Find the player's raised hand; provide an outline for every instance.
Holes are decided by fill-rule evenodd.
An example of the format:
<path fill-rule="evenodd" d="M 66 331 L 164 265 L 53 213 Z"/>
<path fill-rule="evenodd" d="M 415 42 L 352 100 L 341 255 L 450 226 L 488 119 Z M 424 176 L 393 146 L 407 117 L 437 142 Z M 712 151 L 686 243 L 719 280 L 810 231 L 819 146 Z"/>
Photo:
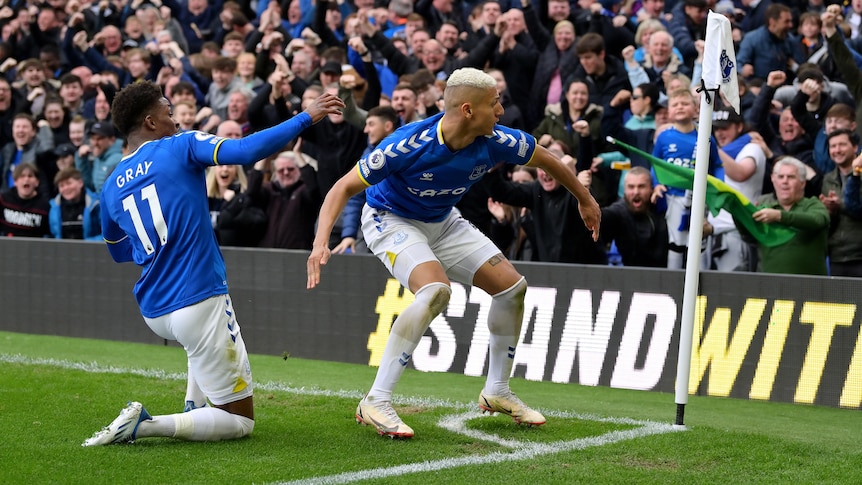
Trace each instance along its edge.
<path fill-rule="evenodd" d="M 313 289 L 320 283 L 320 268 L 322 265 L 326 265 L 331 256 L 331 252 L 326 244 L 321 245 L 315 245 L 307 261 L 307 289 Z"/>
<path fill-rule="evenodd" d="M 340 113 L 345 106 L 343 101 L 336 95 L 329 93 L 324 93 L 314 100 L 305 110 L 311 117 L 314 123 L 319 121 L 329 114 L 333 114 Z"/>

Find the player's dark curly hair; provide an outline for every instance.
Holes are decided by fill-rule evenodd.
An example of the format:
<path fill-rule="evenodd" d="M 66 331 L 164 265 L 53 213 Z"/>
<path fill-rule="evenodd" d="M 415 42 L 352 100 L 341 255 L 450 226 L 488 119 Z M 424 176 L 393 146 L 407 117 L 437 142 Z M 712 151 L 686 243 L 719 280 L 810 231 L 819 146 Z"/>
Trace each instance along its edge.
<path fill-rule="evenodd" d="M 160 87 L 152 82 L 144 81 L 130 84 L 117 93 L 113 101 L 111 110 L 112 120 L 116 128 L 126 137 L 139 128 L 144 119 L 158 107 L 163 96 Z"/>

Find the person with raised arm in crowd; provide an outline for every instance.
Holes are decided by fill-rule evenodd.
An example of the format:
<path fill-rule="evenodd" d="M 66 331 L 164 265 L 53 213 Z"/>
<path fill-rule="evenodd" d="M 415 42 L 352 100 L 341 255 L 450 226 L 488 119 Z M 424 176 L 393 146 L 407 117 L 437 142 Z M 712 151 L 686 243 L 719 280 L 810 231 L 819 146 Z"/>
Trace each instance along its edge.
<path fill-rule="evenodd" d="M 724 171 L 724 182 L 750 200 L 757 200 L 762 193 L 763 181 L 766 171 L 766 155 L 758 144 L 753 142 L 742 117 L 731 108 L 721 107 L 713 112 L 713 122 L 714 136 L 721 149 L 719 153 Z M 722 271 L 748 271 L 752 272 L 756 270 L 756 250 L 748 242 L 744 241 L 735 226 L 731 214 L 723 210 L 716 215 L 709 214 L 703 232 L 704 237 L 708 237 L 704 257 L 706 268 Z"/>
<path fill-rule="evenodd" d="M 602 218 L 601 241 L 606 244 L 614 242 L 621 256 L 623 265 L 645 267 L 666 268 L 668 256 L 668 231 L 664 215 L 658 213 L 654 204 L 650 201 L 653 187 L 650 171 L 646 167 L 636 166 L 627 172 L 624 178 L 624 196 L 602 210 Z"/>
<path fill-rule="evenodd" d="M 256 206 L 263 208 L 267 218 L 266 229 L 259 243 L 260 247 L 291 249 L 310 249 L 314 234 L 315 217 L 321 203 L 321 197 L 314 168 L 304 161 L 300 145 L 292 151 L 281 151 L 272 162 L 272 178 L 267 183 L 263 179 L 269 159 L 258 161 L 249 173 L 249 183 L 248 194 Z"/>

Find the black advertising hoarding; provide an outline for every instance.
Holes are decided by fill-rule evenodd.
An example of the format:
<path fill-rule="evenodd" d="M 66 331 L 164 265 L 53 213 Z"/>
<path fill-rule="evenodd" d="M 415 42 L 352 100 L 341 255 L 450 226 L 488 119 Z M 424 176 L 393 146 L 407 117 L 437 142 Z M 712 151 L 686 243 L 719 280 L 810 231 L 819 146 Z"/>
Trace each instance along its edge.
<path fill-rule="evenodd" d="M 862 346 L 855 297 L 862 289 L 862 282 L 847 279 L 708 272 L 701 275 L 689 390 L 692 394 L 862 408 Z M 516 358 L 515 375 L 529 379 L 669 392 L 674 392 L 684 274 L 680 271 L 520 263 L 516 267 L 527 277 L 526 314 Z M 305 252 L 225 248 L 231 294 L 249 352 L 375 365 L 379 361 L 392 321 L 412 299 L 372 256 L 335 256 L 324 269 L 320 287 L 306 291 Z M 102 244 L 63 241 L 0 239 L 0 292 L 3 296 L 1 330 L 154 343 L 160 342 L 143 323 L 130 291 L 140 270 L 131 265 L 114 265 Z M 412 363 L 419 370 L 482 375 L 487 367 L 487 317 L 491 298 L 480 289 L 453 283 L 450 304 L 434 321 L 413 355 Z"/>

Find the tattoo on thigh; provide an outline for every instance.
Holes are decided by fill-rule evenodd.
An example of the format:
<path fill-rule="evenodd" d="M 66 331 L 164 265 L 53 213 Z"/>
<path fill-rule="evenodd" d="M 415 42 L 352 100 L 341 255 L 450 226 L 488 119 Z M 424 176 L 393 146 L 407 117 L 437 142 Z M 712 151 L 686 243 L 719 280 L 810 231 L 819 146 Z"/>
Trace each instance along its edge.
<path fill-rule="evenodd" d="M 495 266 L 500 263 L 504 261 L 505 258 L 501 254 L 497 254 L 489 259 L 488 262 L 491 266 Z"/>

